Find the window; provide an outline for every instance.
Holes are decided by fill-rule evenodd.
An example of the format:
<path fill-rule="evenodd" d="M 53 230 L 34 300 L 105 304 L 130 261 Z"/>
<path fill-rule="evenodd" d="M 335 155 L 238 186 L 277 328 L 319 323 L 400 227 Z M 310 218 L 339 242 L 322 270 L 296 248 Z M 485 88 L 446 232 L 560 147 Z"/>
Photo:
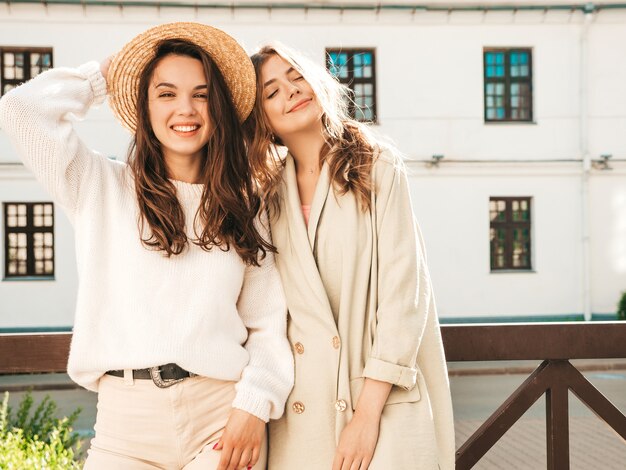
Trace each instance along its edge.
<path fill-rule="evenodd" d="M 484 49 L 484 118 L 486 122 L 511 121 L 532 121 L 532 57 L 530 49 Z"/>
<path fill-rule="evenodd" d="M 359 121 L 376 122 L 376 92 L 375 69 L 375 55 L 373 49 L 327 49 L 327 67 L 331 74 L 337 78 L 343 84 L 347 85 L 353 93 L 353 99 L 354 103 L 350 103 L 349 108 L 350 115 Z"/>
<path fill-rule="evenodd" d="M 36 277 L 51 278 L 54 274 L 54 209 L 52 203 L 4 203 L 5 251 L 5 278 Z"/>
<path fill-rule="evenodd" d="M 11 89 L 45 71 L 52 68 L 52 49 L 48 48 L 16 48 L 0 47 L 0 95 L 3 95 Z"/>
<path fill-rule="evenodd" d="M 490 197 L 490 232 L 491 254 L 491 270 L 531 270 L 531 197 Z"/>

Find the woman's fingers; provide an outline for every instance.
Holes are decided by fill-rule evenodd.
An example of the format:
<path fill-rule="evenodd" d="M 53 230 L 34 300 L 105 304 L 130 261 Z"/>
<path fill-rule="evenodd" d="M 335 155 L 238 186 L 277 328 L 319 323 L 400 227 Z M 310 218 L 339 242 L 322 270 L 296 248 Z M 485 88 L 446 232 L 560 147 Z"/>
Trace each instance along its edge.
<path fill-rule="evenodd" d="M 220 460 L 218 466 L 216 470 L 228 470 L 230 463 L 232 455 L 232 450 L 228 445 L 224 445 L 219 449 L 215 450 L 220 450 L 221 454 Z"/>
<path fill-rule="evenodd" d="M 102 61 L 100 65 L 100 70 L 105 80 L 106 81 L 107 81 L 108 73 L 111 63 L 115 55 L 111 55 Z"/>
<path fill-rule="evenodd" d="M 252 451 L 252 455 L 249 462 L 248 466 L 251 468 L 255 466 L 256 465 L 258 461 L 260 456 L 261 448 L 260 446 L 255 446 Z"/>
<path fill-rule="evenodd" d="M 368 470 L 369 468 L 369 466 L 373 457 L 373 455 L 368 455 L 370 456 L 366 456 L 361 462 L 361 466 L 360 464 L 359 470 Z"/>
<path fill-rule="evenodd" d="M 349 470 L 362 470 L 363 468 L 361 465 L 362 460 L 358 458 L 355 458 L 349 468 Z"/>
<path fill-rule="evenodd" d="M 239 464 L 241 460 L 242 453 L 242 449 L 240 448 L 233 448 L 229 464 L 227 468 L 229 470 L 239 470 L 242 468 Z"/>
<path fill-rule="evenodd" d="M 236 466 L 237 470 L 243 469 L 246 470 L 253 465 L 250 464 L 253 452 L 253 448 L 245 448 L 241 453 L 241 454 L 238 465 Z"/>
<path fill-rule="evenodd" d="M 220 460 L 217 470 L 234 470 L 247 469 L 257 463 L 260 454 L 260 450 L 265 432 L 265 423 L 257 417 L 247 412 L 237 409 L 232 409 L 223 433 L 220 439 L 214 448 L 217 452 L 221 449 L 222 454 Z"/>
<path fill-rule="evenodd" d="M 344 459 L 342 455 L 337 452 L 336 451 L 332 466 L 332 470 L 341 470 L 342 468 L 343 463 Z"/>

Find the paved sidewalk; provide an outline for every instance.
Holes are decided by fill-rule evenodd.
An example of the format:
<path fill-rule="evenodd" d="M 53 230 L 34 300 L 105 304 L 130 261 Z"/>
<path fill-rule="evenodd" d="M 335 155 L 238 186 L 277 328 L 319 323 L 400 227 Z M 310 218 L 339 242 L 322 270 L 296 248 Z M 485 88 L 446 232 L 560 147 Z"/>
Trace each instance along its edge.
<path fill-rule="evenodd" d="M 568 396 L 570 448 L 570 470 L 626 470 L 626 442 L 599 418 L 594 415 L 571 391 Z M 463 444 L 472 434 L 526 378 L 529 374 L 459 375 L 450 377 L 454 410 L 457 448 Z M 546 427 L 544 394 L 473 468 L 479 470 L 537 470 L 546 468 Z M 622 413 L 626 413 L 626 370 L 614 370 L 585 371 L 584 374 Z"/>
<path fill-rule="evenodd" d="M 626 443 L 596 416 L 570 418 L 570 470 L 624 470 L 626 466 Z M 484 457 L 473 468 L 477 470 L 531 470 L 546 469 L 546 433 L 545 419 L 529 418 L 522 417 Z M 457 445 L 466 441 L 469 436 L 481 425 L 483 421 L 462 420 L 455 422 L 456 439 Z"/>

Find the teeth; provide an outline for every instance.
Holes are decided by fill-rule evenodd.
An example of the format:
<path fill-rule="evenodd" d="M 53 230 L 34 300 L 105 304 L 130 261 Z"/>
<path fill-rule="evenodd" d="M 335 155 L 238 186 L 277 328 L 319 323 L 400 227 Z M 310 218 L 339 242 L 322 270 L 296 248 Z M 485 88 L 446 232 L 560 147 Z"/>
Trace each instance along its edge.
<path fill-rule="evenodd" d="M 173 126 L 173 130 L 177 131 L 178 132 L 191 132 L 197 129 L 198 129 L 199 126 L 194 126 Z"/>

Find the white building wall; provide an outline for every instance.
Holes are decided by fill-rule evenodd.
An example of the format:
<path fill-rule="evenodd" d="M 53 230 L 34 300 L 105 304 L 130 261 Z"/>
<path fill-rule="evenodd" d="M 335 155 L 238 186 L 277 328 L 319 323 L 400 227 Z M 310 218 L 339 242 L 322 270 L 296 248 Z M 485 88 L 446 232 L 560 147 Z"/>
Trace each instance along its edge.
<path fill-rule="evenodd" d="M 626 292 L 626 168 L 615 165 L 615 170 L 605 172 L 592 180 L 590 204 L 592 208 L 591 241 L 591 286 L 594 312 L 615 312 L 618 301 L 621 293 Z"/>
<path fill-rule="evenodd" d="M 517 165 L 505 168 L 485 166 L 443 165 L 437 169 L 411 168 L 412 193 L 414 204 L 427 245 L 430 269 L 434 282 L 440 314 L 445 317 L 486 316 L 569 315 L 582 312 L 580 239 L 581 235 L 579 220 L 580 187 L 577 172 L 571 170 L 565 174 L 560 167 L 533 168 Z M 489 196 L 529 196 L 533 198 L 531 207 L 533 247 L 531 272 L 490 272 L 489 219 Z"/>
<path fill-rule="evenodd" d="M 22 281 L 18 280 L 0 280 L 0 328 L 15 328 L 66 327 L 73 324 L 77 278 L 75 263 L 74 238 L 72 229 L 69 221 L 58 205 L 55 205 L 55 279 Z M 35 202 L 50 201 L 50 197 L 23 166 L 12 166 L 0 165 L 0 203 L 13 202 Z M 0 265 L 4 272 L 4 215 L 0 219 L 0 230 L 2 234 L 0 256 Z"/>
<path fill-rule="evenodd" d="M 585 307 L 582 204 L 583 156 L 613 155 L 613 171 L 590 170 L 591 310 L 595 313 L 613 313 L 620 291 L 626 289 L 626 168 L 620 161 L 626 156 L 626 10 L 605 10 L 593 15 L 588 28 L 586 58 L 581 55 L 585 16 L 579 11 L 428 12 L 386 11 L 377 12 L 301 10 L 286 11 L 134 7 L 90 7 L 26 5 L 0 3 L 0 46 L 53 46 L 55 66 L 71 66 L 110 55 L 138 33 L 155 24 L 177 20 L 200 21 L 215 25 L 236 37 L 249 50 L 273 39 L 303 51 L 322 64 L 326 47 L 372 47 L 376 49 L 378 123 L 376 130 L 391 137 L 408 158 L 415 209 L 428 246 L 430 265 L 442 318 L 541 316 L 581 314 Z M 0 281 L 0 327 L 70 325 L 76 285 L 71 228 L 56 207 L 56 281 Z M 534 123 L 485 124 L 483 117 L 483 47 L 519 47 L 533 49 Z M 533 271 L 524 273 L 489 273 L 489 196 L 531 196 L 533 200 Z M 76 127 L 87 144 L 106 155 L 124 159 L 129 137 L 104 105 Z M 41 189 L 20 170 L 0 164 L 0 201 L 45 199 Z M 17 162 L 17 155 L 0 131 L 0 162 Z M 424 163 L 437 153 L 445 156 L 439 167 L 429 167 Z M 561 163 L 547 163 L 542 160 L 567 160 Z M 586 104 L 588 117 L 580 118 Z"/>

